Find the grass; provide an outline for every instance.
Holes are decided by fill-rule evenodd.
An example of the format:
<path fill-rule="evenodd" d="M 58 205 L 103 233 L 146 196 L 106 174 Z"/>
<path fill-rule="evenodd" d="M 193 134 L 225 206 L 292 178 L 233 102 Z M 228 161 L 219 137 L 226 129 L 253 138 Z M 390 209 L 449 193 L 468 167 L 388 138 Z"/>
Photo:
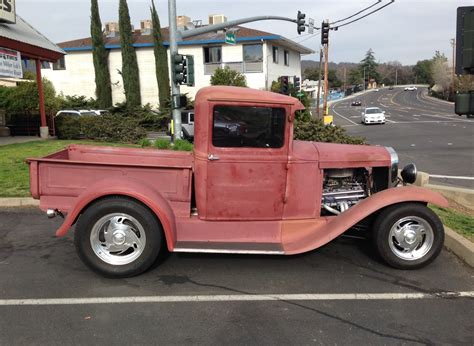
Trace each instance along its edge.
<path fill-rule="evenodd" d="M 71 144 L 88 144 L 108 146 L 134 146 L 127 144 L 111 143 L 87 141 L 73 140 L 38 140 L 38 141 L 0 146 L 0 197 L 23 197 L 30 196 L 29 187 L 29 168 L 25 161 L 26 158 L 35 157 L 41 157 L 52 153 L 58 151 Z"/>
<path fill-rule="evenodd" d="M 430 207 L 440 218 L 444 225 L 452 229 L 466 238 L 474 242 L 474 218 L 470 216 L 464 214 L 450 209 L 441 208 L 431 205 Z"/>

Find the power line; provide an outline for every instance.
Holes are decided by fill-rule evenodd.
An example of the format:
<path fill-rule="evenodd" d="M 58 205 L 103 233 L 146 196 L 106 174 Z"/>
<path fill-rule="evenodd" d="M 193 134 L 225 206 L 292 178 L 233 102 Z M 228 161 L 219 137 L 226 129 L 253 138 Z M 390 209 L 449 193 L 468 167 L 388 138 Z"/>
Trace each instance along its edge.
<path fill-rule="evenodd" d="M 380 3 L 383 0 L 378 0 L 375 3 L 359 11 L 352 15 L 347 17 L 330 23 L 331 25 L 337 23 L 344 21 L 353 17 L 363 12 L 364 12 Z"/>
<path fill-rule="evenodd" d="M 298 44 L 303 42 L 311 38 L 318 36 L 320 33 L 321 32 L 316 32 L 318 33 L 313 34 L 310 36 L 302 40 L 297 42 Z"/>
<path fill-rule="evenodd" d="M 331 29 L 336 30 L 337 30 L 341 27 L 345 26 L 358 21 L 374 13 L 379 11 L 384 8 L 392 4 L 396 0 L 391 0 L 390 2 L 368 13 L 351 21 L 344 23 L 333 28 Z"/>

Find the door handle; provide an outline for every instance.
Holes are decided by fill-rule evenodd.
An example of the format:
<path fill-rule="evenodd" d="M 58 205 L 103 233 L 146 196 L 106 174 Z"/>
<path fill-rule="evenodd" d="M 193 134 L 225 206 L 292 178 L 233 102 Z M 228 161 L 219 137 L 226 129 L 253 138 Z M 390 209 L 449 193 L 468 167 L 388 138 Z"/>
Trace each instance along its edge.
<path fill-rule="evenodd" d="M 211 161 L 219 160 L 219 157 L 217 155 L 209 154 L 208 155 L 208 160 Z"/>

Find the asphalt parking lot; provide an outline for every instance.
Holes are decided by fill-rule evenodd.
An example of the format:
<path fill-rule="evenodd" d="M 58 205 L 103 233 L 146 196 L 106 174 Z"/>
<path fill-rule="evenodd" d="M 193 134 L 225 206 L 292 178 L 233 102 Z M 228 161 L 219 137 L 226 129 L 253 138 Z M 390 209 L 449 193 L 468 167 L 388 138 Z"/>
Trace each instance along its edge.
<path fill-rule="evenodd" d="M 392 146 L 399 154 L 402 168 L 407 163 L 414 162 L 420 170 L 435 175 L 454 177 L 470 177 L 472 180 L 464 179 L 442 178 L 431 179 L 434 183 L 438 183 L 463 187 L 474 188 L 474 123 L 474 119 L 468 119 L 464 116 L 460 117 L 454 113 L 454 105 L 428 96 L 426 88 L 420 88 L 416 91 L 404 91 L 402 87 L 391 90 L 384 88 L 378 92 L 372 91 L 355 98 L 362 101 L 362 107 L 351 106 L 352 99 L 343 100 L 332 105 L 329 113 L 334 115 L 335 123 L 346 128 L 349 134 L 366 137 L 369 143 L 376 145 Z M 386 114 L 386 125 L 364 125 L 360 123 L 361 113 L 365 107 L 380 107 Z"/>
<path fill-rule="evenodd" d="M 180 254 L 164 255 L 152 270 L 135 278 L 115 280 L 99 277 L 84 267 L 76 255 L 72 241 L 72 232 L 65 238 L 54 238 L 54 232 L 61 219 L 48 220 L 42 212 L 34 208 L 0 209 L 0 345 L 37 344 L 49 345 L 105 343 L 110 344 L 334 344 L 474 344 L 474 271 L 445 250 L 436 261 L 426 268 L 414 271 L 394 270 L 382 264 L 374 254 L 366 240 L 343 237 L 313 252 L 293 257 Z"/>

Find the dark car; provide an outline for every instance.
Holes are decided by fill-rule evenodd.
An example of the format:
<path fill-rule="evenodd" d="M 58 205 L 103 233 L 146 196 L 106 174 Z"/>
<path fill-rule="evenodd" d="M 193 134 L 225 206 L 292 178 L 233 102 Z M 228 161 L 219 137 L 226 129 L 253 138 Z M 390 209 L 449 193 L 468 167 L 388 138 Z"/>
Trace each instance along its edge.
<path fill-rule="evenodd" d="M 390 87 L 389 85 L 389 90 L 393 90 L 394 88 L 395 87 L 391 85 Z"/>
<path fill-rule="evenodd" d="M 351 102 L 351 106 L 361 106 L 362 104 L 363 103 L 359 100 L 355 100 Z"/>

